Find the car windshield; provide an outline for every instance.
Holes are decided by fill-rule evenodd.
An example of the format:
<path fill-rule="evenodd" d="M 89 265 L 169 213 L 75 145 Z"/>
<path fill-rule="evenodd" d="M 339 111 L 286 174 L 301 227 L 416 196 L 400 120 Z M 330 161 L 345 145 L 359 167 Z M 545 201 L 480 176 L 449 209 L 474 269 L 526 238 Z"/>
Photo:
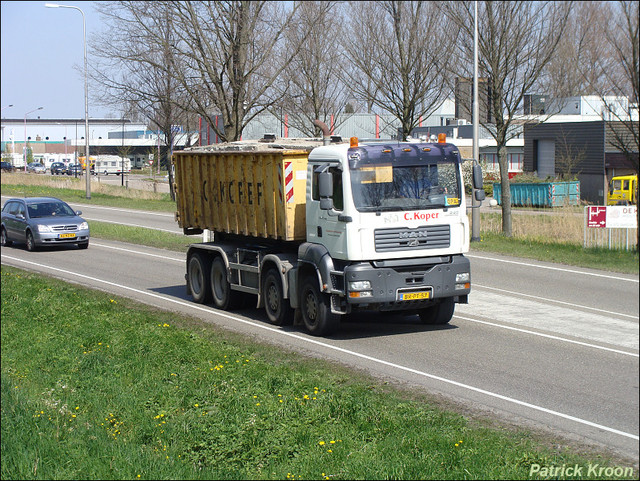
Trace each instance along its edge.
<path fill-rule="evenodd" d="M 72 217 L 76 215 L 74 211 L 66 204 L 62 202 L 53 202 L 49 201 L 40 203 L 28 204 L 28 210 L 30 218 L 59 217 Z"/>

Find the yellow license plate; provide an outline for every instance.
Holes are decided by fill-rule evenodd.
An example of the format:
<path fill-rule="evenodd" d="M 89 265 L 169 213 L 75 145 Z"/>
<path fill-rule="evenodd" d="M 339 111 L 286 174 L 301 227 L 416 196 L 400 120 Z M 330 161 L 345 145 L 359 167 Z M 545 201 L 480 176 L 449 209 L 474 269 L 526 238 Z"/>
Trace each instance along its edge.
<path fill-rule="evenodd" d="M 60 233 L 59 238 L 75 238 L 76 236 L 76 234 L 72 233 L 64 233 L 66 234 L 61 234 Z"/>
<path fill-rule="evenodd" d="M 403 293 L 399 294 L 399 300 L 404 301 L 410 300 L 414 300 L 429 299 L 430 297 L 430 292 L 426 291 L 427 292 L 419 292 Z"/>

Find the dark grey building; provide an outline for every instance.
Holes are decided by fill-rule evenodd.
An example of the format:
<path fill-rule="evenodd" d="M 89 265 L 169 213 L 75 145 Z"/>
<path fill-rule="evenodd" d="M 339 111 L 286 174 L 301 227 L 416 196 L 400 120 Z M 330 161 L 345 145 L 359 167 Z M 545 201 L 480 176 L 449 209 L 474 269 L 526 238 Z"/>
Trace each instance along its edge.
<path fill-rule="evenodd" d="M 630 146 L 635 144 L 622 122 L 607 122 L 601 121 L 569 122 L 553 122 L 537 124 L 524 124 L 524 172 L 537 172 L 538 177 L 543 179 L 561 176 L 571 178 L 575 177 L 580 181 L 581 199 L 600 204 L 605 202 L 608 183 L 611 177 L 635 172 L 634 163 L 638 164 L 638 149 L 637 144 L 630 149 L 633 153 L 630 160 L 619 147 L 619 137 L 627 135 L 626 145 Z M 634 125 L 638 128 L 638 122 Z"/>

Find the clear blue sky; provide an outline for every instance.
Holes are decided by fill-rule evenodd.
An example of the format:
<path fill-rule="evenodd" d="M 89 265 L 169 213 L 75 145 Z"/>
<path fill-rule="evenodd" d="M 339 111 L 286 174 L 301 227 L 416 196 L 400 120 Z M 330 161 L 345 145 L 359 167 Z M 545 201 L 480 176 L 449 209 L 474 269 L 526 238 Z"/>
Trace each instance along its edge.
<path fill-rule="evenodd" d="M 24 118 L 25 114 L 41 106 L 43 110 L 31 113 L 28 118 L 84 118 L 84 55 L 82 15 L 78 10 L 67 8 L 45 8 L 45 2 L 76 6 L 82 9 L 86 17 L 87 41 L 91 39 L 92 32 L 100 31 L 102 27 L 99 15 L 94 9 L 94 1 L 48 1 L 1 1 L 1 37 L 1 102 L 3 118 Z M 89 95 L 89 118 L 103 118 L 108 116 L 110 109 L 91 104 L 91 89 Z M 12 108 L 4 108 L 11 104 Z"/>

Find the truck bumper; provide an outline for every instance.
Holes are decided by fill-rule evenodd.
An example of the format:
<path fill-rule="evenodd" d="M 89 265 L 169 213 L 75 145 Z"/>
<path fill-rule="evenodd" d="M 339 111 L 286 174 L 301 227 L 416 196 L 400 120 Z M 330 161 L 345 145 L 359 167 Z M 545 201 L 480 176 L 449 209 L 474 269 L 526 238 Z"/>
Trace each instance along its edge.
<path fill-rule="evenodd" d="M 426 258 L 422 264 L 419 259 L 411 259 L 404 261 L 363 262 L 347 266 L 344 271 L 345 299 L 351 308 L 369 308 L 388 311 L 410 309 L 418 309 L 429 305 L 441 298 L 455 297 L 455 302 L 466 303 L 470 288 L 470 264 L 468 259 L 461 255 L 442 258 L 438 263 L 430 263 Z"/>

